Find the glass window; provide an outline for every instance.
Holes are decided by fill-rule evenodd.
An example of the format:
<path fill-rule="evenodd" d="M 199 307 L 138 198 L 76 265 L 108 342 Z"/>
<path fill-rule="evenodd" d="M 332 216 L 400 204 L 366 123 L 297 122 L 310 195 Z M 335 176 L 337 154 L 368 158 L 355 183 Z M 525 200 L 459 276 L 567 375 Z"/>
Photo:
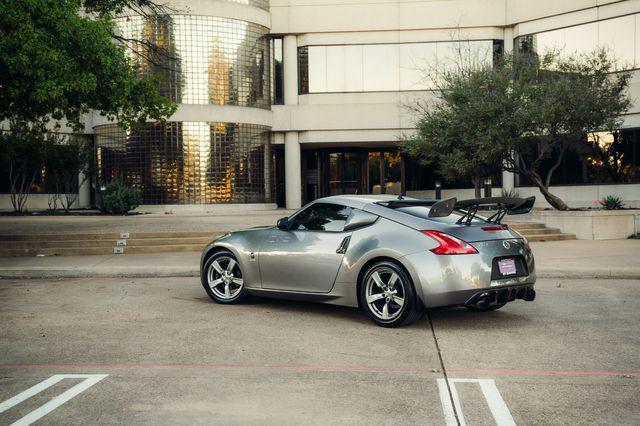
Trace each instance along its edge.
<path fill-rule="evenodd" d="M 327 91 L 327 69 L 326 46 L 310 46 L 308 50 L 309 86 L 309 93 L 321 93 Z"/>
<path fill-rule="evenodd" d="M 327 231 L 332 232 L 342 232 L 347 219 L 351 213 L 352 208 L 336 204 L 324 203 L 315 203 L 302 211 L 293 218 L 290 228 L 292 230 Z"/>
<path fill-rule="evenodd" d="M 469 57 L 472 64 L 481 66 L 491 65 L 494 51 L 492 39 L 483 41 L 445 42 L 395 44 L 328 46 L 302 46 L 298 51 L 300 86 L 300 94 L 313 93 L 411 90 L 430 90 L 434 88 L 432 82 L 435 74 L 444 71 L 457 63 L 460 53 Z"/>
<path fill-rule="evenodd" d="M 344 71 L 345 75 L 344 79 L 345 83 L 345 92 L 359 92 L 363 91 L 363 46 L 359 45 L 354 46 L 344 46 L 345 56 L 345 66 Z"/>
<path fill-rule="evenodd" d="M 419 90 L 432 89 L 434 85 L 432 81 L 433 76 L 428 74 L 432 71 L 436 69 L 436 59 L 437 43 L 412 43 L 408 44 L 404 44 L 400 46 L 400 90 Z"/>
<path fill-rule="evenodd" d="M 273 68 L 274 82 L 273 86 L 274 94 L 273 93 L 274 104 L 279 105 L 284 104 L 284 88 L 283 65 L 283 38 L 275 38 L 273 41 Z"/>
<path fill-rule="evenodd" d="M 541 53 L 551 50 L 560 50 L 567 54 L 587 53 L 599 48 L 609 49 L 619 63 L 619 69 L 630 69 L 640 65 L 640 35 L 637 29 L 640 24 L 640 13 L 611 19 L 523 36 L 516 38 L 516 45 L 519 52 L 526 53 Z"/>
<path fill-rule="evenodd" d="M 624 69 L 633 68 L 635 63 L 635 45 L 639 43 L 635 36 L 636 27 L 635 15 L 622 17 L 598 22 L 598 36 L 599 46 L 609 49 L 619 62 L 620 69 Z"/>
<path fill-rule="evenodd" d="M 399 46 L 394 44 L 387 44 L 385 45 L 369 45 L 363 46 L 363 91 L 388 91 L 399 90 Z"/>
<path fill-rule="evenodd" d="M 303 46 L 298 48 L 298 94 L 309 94 L 309 73 L 308 54 L 309 46 Z"/>
<path fill-rule="evenodd" d="M 345 69 L 345 46 L 329 46 L 326 50 L 326 92 L 345 92 L 345 77 L 349 71 Z"/>

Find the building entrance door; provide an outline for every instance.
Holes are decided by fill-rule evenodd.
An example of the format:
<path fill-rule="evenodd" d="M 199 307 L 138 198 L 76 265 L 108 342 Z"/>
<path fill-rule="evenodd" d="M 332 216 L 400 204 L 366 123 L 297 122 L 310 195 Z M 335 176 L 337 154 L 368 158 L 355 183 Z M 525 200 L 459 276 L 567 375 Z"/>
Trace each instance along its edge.
<path fill-rule="evenodd" d="M 321 197 L 346 194 L 395 194 L 399 195 L 402 191 L 403 173 L 403 162 L 401 154 L 396 149 L 377 149 L 355 148 L 339 150 L 335 148 L 303 151 L 302 165 L 303 169 L 303 196 L 304 204 Z"/>

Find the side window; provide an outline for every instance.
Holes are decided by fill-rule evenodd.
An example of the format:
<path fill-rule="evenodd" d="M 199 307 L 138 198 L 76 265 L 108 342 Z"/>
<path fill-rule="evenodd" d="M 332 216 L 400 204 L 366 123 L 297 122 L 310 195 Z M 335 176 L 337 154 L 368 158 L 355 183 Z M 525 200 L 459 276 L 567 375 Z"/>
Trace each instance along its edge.
<path fill-rule="evenodd" d="M 293 218 L 290 228 L 292 230 L 305 230 L 318 231 L 341 232 L 352 210 L 351 208 L 340 205 L 327 203 L 316 203 L 301 212 Z"/>

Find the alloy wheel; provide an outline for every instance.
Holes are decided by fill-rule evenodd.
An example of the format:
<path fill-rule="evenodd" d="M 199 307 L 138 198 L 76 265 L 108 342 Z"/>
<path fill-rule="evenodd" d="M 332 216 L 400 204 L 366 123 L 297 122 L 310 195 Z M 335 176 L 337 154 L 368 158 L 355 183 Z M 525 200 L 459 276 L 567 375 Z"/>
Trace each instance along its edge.
<path fill-rule="evenodd" d="M 369 276 L 366 283 L 365 292 L 366 301 L 372 313 L 378 318 L 384 321 L 393 320 L 401 314 L 405 301 L 405 284 L 400 276 L 393 269 L 386 267 L 381 267 L 374 270 Z"/>
<path fill-rule="evenodd" d="M 210 265 L 207 274 L 207 283 L 212 292 L 219 298 L 223 300 L 233 300 L 243 290 L 244 284 L 240 268 L 236 260 L 229 256 L 222 255 L 216 258 Z"/>

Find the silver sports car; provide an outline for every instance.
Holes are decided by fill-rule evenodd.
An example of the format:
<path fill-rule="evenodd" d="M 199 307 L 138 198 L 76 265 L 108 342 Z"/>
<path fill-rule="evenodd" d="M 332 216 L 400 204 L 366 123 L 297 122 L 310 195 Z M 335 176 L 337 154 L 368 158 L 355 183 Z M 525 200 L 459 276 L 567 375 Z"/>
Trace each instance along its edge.
<path fill-rule="evenodd" d="M 258 227 L 226 234 L 216 239 L 205 248 L 201 260 L 201 281 L 208 295 L 219 304 L 237 303 L 249 295 L 315 301 L 362 308 L 376 324 L 390 328 L 409 322 L 424 308 L 461 305 L 476 311 L 495 310 L 516 299 L 531 301 L 535 298 L 534 284 L 536 280 L 533 255 L 526 238 L 500 221 L 505 215 L 526 213 L 532 209 L 535 198 L 485 198 L 459 201 L 454 198 L 441 201 L 379 195 L 375 196 L 335 196 L 319 199 L 305 206 L 290 217 L 281 218 L 275 226 Z M 476 216 L 478 209 L 486 209 L 491 217 Z"/>

